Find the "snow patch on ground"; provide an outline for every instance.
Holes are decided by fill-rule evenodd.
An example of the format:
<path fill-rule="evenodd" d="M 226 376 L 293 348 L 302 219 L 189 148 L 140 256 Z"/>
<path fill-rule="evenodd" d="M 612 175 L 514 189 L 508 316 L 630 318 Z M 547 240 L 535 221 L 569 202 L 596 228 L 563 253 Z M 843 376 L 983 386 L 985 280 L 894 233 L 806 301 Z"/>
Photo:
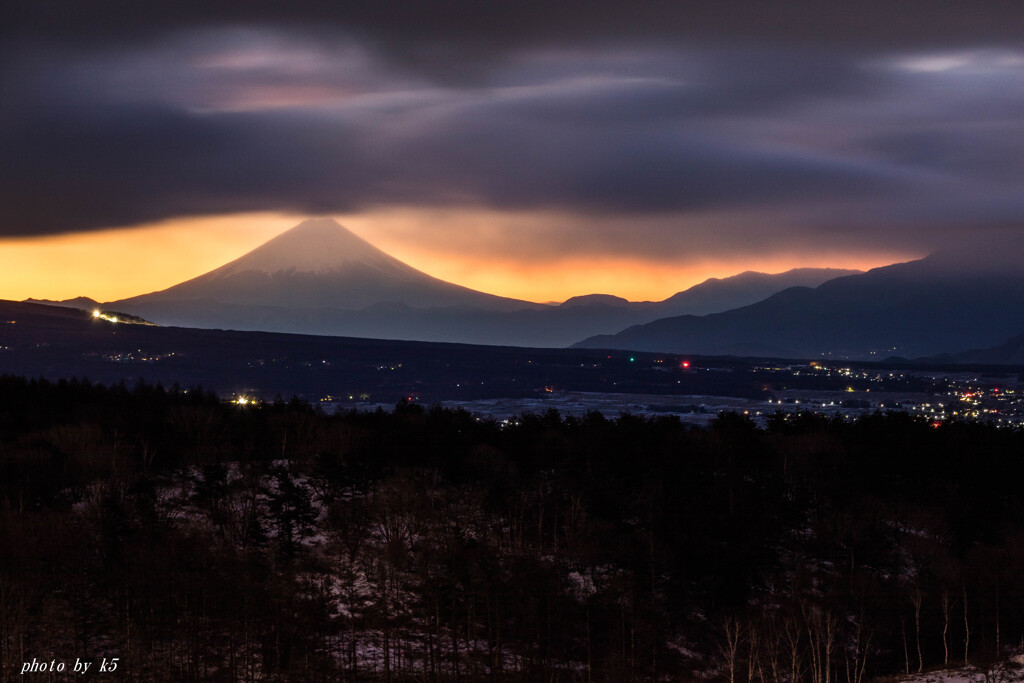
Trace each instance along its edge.
<path fill-rule="evenodd" d="M 1024 683 L 1024 654 L 1018 654 L 1008 660 L 986 668 L 979 668 L 971 666 L 899 677 L 895 679 L 899 683 Z"/>

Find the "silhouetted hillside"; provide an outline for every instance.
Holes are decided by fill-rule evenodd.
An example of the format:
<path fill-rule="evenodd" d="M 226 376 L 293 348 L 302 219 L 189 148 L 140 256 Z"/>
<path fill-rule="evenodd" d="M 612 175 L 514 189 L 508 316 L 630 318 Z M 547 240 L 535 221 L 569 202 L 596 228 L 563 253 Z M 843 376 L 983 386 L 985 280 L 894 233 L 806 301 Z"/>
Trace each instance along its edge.
<path fill-rule="evenodd" d="M 947 354 L 931 360 L 945 362 L 976 364 L 1024 365 L 1024 335 L 1018 335 L 1001 344 L 985 349 L 975 349 L 955 354 Z"/>
<path fill-rule="evenodd" d="M 629 328 L 617 334 L 591 337 L 575 345 L 582 348 L 605 348 L 684 353 L 759 355 L 812 358 L 826 356 L 861 358 L 912 357 L 959 351 L 997 343 L 1024 328 L 1024 265 L 1008 261 L 985 268 L 957 262 L 946 253 L 918 261 L 878 268 L 866 273 L 833 279 L 815 288 L 791 288 L 747 307 L 711 315 L 668 318 Z"/>

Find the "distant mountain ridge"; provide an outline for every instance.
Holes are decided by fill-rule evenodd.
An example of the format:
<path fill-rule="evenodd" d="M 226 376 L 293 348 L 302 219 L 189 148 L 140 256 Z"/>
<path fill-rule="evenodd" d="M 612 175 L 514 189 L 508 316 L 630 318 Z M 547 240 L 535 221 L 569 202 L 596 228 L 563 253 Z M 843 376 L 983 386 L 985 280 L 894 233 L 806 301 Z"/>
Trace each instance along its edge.
<path fill-rule="evenodd" d="M 973 349 L 954 354 L 944 354 L 937 357 L 926 359 L 917 359 L 945 363 L 976 364 L 1011 365 L 1024 366 L 1024 333 L 991 347 L 982 349 Z"/>
<path fill-rule="evenodd" d="M 704 315 L 728 310 L 756 303 L 779 291 L 793 287 L 814 287 L 835 278 L 856 274 L 861 271 L 829 268 L 797 268 L 775 275 L 752 271 L 747 271 L 728 278 L 712 278 L 668 298 L 662 302 L 658 313 L 665 315 Z"/>
<path fill-rule="evenodd" d="M 564 347 L 588 335 L 619 331 L 630 326 L 681 313 L 718 311 L 755 302 L 793 285 L 814 285 L 855 271 L 829 269 L 798 269 L 772 275 L 748 272 L 733 277 L 708 280 L 661 302 L 631 302 L 608 293 L 574 297 L 559 305 L 541 304 L 487 294 L 437 279 L 394 258 L 343 228 L 332 219 L 309 219 L 226 265 L 164 290 L 102 304 L 105 309 L 125 311 L 163 325 L 193 327 L 515 346 Z"/>
<path fill-rule="evenodd" d="M 1014 257 L 1021 252 L 990 252 L 987 264 L 948 250 L 923 259 L 874 269 L 865 273 L 832 279 L 814 288 L 800 287 L 783 290 L 762 301 L 740 308 L 703 316 L 675 316 L 632 327 L 616 334 L 592 336 L 576 344 L 580 347 L 711 354 L 760 355 L 801 358 L 828 356 L 856 358 L 921 357 L 993 345 L 1024 329 L 1024 266 Z"/>
<path fill-rule="evenodd" d="M 100 303 L 88 297 L 80 296 L 75 298 L 66 300 L 58 301 L 43 299 L 36 299 L 30 298 L 23 301 L 27 303 L 85 309 L 94 309 L 100 306 Z"/>
<path fill-rule="evenodd" d="M 607 294 L 590 294 L 571 297 L 558 305 L 561 307 L 566 308 L 577 306 L 593 306 L 598 305 L 618 307 L 628 307 L 634 304 L 623 297 Z"/>

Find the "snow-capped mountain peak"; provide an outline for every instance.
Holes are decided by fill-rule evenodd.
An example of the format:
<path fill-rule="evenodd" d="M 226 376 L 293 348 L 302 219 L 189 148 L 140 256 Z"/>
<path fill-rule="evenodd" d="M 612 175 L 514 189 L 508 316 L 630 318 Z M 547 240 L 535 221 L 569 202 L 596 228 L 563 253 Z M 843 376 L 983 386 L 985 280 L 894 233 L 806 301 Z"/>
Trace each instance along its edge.
<path fill-rule="evenodd" d="M 418 272 L 365 241 L 330 218 L 318 218 L 306 220 L 241 257 L 213 271 L 208 275 L 224 277 L 250 271 L 272 274 L 282 272 L 315 273 L 328 273 L 348 270 L 361 265 L 406 276 Z"/>

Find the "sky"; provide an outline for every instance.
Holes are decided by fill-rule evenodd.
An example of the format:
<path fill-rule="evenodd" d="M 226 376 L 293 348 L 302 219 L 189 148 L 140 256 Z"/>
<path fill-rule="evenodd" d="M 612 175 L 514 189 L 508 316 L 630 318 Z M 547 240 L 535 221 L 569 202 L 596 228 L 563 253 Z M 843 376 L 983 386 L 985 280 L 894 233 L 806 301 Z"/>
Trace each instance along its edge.
<path fill-rule="evenodd" d="M 802 266 L 869 267 L 916 258 L 948 245 L 1023 233 L 1024 216 L 1024 10 L 1018 1 L 966 2 L 621 2 L 427 1 L 247 3 L 245 13 L 214 2 L 41 1 L 2 4 L 0 19 L 0 298 L 122 298 L 166 287 L 225 263 L 309 216 L 333 216 L 368 241 L 431 275 L 494 293 L 543 302 L 599 291 L 637 299 L 660 299 L 710 276 Z"/>

